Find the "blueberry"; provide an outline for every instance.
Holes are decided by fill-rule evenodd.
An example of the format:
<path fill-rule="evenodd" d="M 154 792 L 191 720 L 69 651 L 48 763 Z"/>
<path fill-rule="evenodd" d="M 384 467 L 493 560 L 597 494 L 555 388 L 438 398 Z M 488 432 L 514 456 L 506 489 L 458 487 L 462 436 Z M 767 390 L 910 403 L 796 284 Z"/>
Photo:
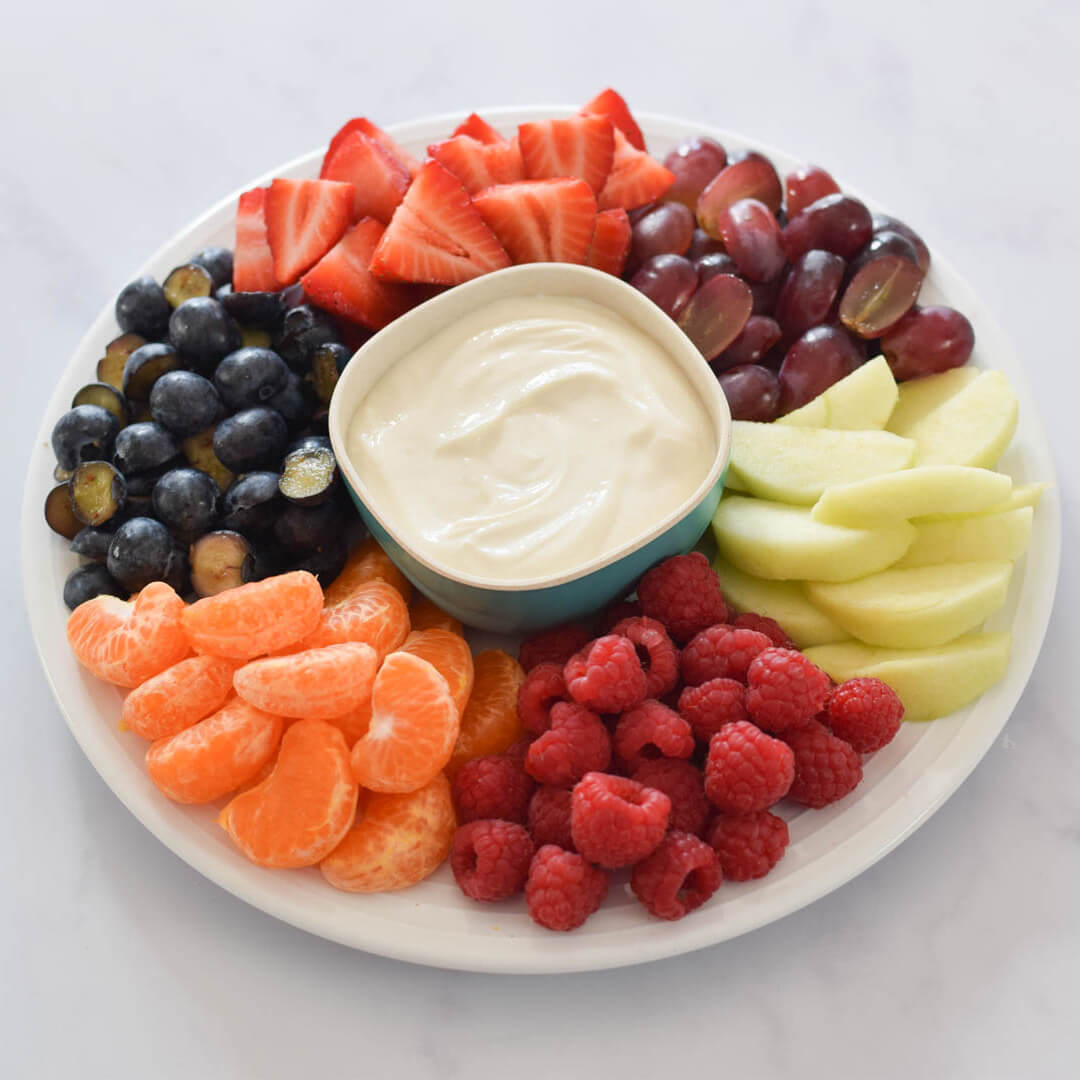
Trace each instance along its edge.
<path fill-rule="evenodd" d="M 154 580 L 175 580 L 182 574 L 186 575 L 185 560 L 175 545 L 172 537 L 164 524 L 149 517 L 136 517 L 122 523 L 113 535 L 107 554 L 106 565 L 113 578 L 129 592 L 136 592 Z"/>
<path fill-rule="evenodd" d="M 115 440 L 120 427 L 115 416 L 100 405 L 84 404 L 76 406 L 62 415 L 53 428 L 51 439 L 52 448 L 59 464 L 63 469 L 74 470 L 82 461 L 107 460 L 112 453 Z"/>
<path fill-rule="evenodd" d="M 313 406 L 307 394 L 307 383 L 298 375 L 290 371 L 285 387 L 266 403 L 281 414 L 292 431 L 298 430 L 311 419 Z"/>
<path fill-rule="evenodd" d="M 196 469 L 188 468 L 178 468 L 166 472 L 155 484 L 152 494 L 152 505 L 155 516 L 179 538 L 189 543 L 209 530 L 215 518 L 220 494 L 217 484 L 210 476 Z"/>
<path fill-rule="evenodd" d="M 219 288 L 231 282 L 233 274 L 233 255 L 231 251 L 223 247 L 211 246 L 202 250 L 192 257 L 190 262 L 203 267 L 210 273 L 215 288 Z"/>
<path fill-rule="evenodd" d="M 306 554 L 293 564 L 292 569 L 308 571 L 318 578 L 324 588 L 342 573 L 347 559 L 348 551 L 344 540 L 339 536 L 333 536 L 323 544 Z"/>
<path fill-rule="evenodd" d="M 180 447 L 175 437 L 165 428 L 154 422 L 142 422 L 129 425 L 120 431 L 115 440 L 113 463 L 128 478 L 129 494 L 142 494 L 132 491 L 133 474 L 143 473 L 160 468 L 180 453 Z"/>
<path fill-rule="evenodd" d="M 208 368 L 241 345 L 239 328 L 220 302 L 212 297 L 196 297 L 186 301 L 174 310 L 169 320 L 168 333 L 170 344 L 197 366 Z"/>
<path fill-rule="evenodd" d="M 110 595 L 125 598 L 127 594 L 109 573 L 105 566 L 97 562 L 73 570 L 66 579 L 63 590 L 63 601 L 69 609 L 73 610 L 82 603 L 100 595 Z"/>
<path fill-rule="evenodd" d="M 118 296 L 115 307 L 116 320 L 125 333 L 132 332 L 150 340 L 162 337 L 167 330 L 171 309 L 161 286 L 151 276 L 143 276 L 125 286 Z"/>
<path fill-rule="evenodd" d="M 337 327 L 331 317 L 308 304 L 302 304 L 288 311 L 275 338 L 274 346 L 276 350 L 293 370 L 303 374 L 309 369 L 313 353 L 322 345 L 341 340 Z"/>
<path fill-rule="evenodd" d="M 324 406 L 328 406 L 334 389 L 340 376 L 351 357 L 352 353 L 345 345 L 331 342 L 321 346 L 313 352 L 311 362 L 311 373 L 310 378 L 318 401 Z"/>
<path fill-rule="evenodd" d="M 71 550 L 82 557 L 87 558 L 95 562 L 104 562 L 106 558 L 108 547 L 114 531 L 111 527 L 98 528 L 86 526 L 77 533 L 71 543 Z"/>
<path fill-rule="evenodd" d="M 274 537 L 287 550 L 296 553 L 310 553 L 328 544 L 342 533 L 344 518 L 341 509 L 335 501 L 328 501 L 315 506 L 308 507 L 291 504 L 284 507 L 274 523 Z"/>
<path fill-rule="evenodd" d="M 221 397 L 230 408 L 236 410 L 267 404 L 286 387 L 290 374 L 288 367 L 278 354 L 267 348 L 245 347 L 232 352 L 221 360 L 214 372 L 214 383 Z"/>
<path fill-rule="evenodd" d="M 277 466 L 280 462 L 288 439 L 288 428 L 281 414 L 270 408 L 257 407 L 244 410 L 222 420 L 215 429 L 213 439 L 213 451 L 226 468 L 236 473 Z"/>
<path fill-rule="evenodd" d="M 150 498 L 154 487 L 159 479 L 177 463 L 172 460 L 164 466 L 146 471 L 134 473 L 128 472 L 125 476 L 128 497 L 145 498 Z"/>
<path fill-rule="evenodd" d="M 281 294 L 272 292 L 236 292 L 219 290 L 217 296 L 231 317 L 242 326 L 263 329 L 273 332 L 279 329 L 285 316 L 285 306 Z"/>
<path fill-rule="evenodd" d="M 226 491 L 222 501 L 222 527 L 249 536 L 256 536 L 270 529 L 281 506 L 279 490 L 279 474 L 269 471 L 253 471 L 235 480 Z"/>
<path fill-rule="evenodd" d="M 304 449 L 323 449 L 332 450 L 332 445 L 328 435 L 320 434 L 306 434 L 295 439 L 287 448 L 286 455 L 290 454 L 297 450 Z"/>
<path fill-rule="evenodd" d="M 153 420 L 180 437 L 194 434 L 214 424 L 224 411 L 220 397 L 213 383 L 201 375 L 188 371 L 173 371 L 163 375 L 155 382 L 150 395 L 150 410 Z"/>
<path fill-rule="evenodd" d="M 164 374 L 181 367 L 181 361 L 175 349 L 165 343 L 150 343 L 133 350 L 125 362 L 122 378 L 122 389 L 125 397 L 132 401 L 146 401 L 156 380 Z"/>

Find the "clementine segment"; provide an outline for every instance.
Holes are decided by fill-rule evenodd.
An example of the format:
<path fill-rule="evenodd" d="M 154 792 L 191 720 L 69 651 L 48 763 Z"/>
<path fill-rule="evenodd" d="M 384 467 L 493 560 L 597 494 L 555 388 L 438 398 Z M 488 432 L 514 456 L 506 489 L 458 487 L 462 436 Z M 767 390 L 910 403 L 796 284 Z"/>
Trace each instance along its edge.
<path fill-rule="evenodd" d="M 375 649 L 380 661 L 384 656 L 400 647 L 409 633 L 410 627 L 409 609 L 401 595 L 392 585 L 380 580 L 372 580 L 358 586 L 340 603 L 323 608 L 318 625 L 314 631 L 290 650 L 309 649 L 349 642 L 363 642 Z"/>
<path fill-rule="evenodd" d="M 345 737 L 347 745 L 351 748 L 369 729 L 372 717 L 372 707 L 370 693 L 360 703 L 356 708 L 347 713 L 327 719 L 327 722 L 339 728 Z"/>
<path fill-rule="evenodd" d="M 474 684 L 462 717 L 459 735 L 446 770 L 451 779 L 464 762 L 476 757 L 501 754 L 526 733 L 518 717 L 517 704 L 518 693 L 526 674 L 516 659 L 502 650 L 485 650 L 474 657 Z"/>
<path fill-rule="evenodd" d="M 356 547 L 349 556 L 341 573 L 326 589 L 326 604 L 331 606 L 346 600 L 357 587 L 373 580 L 381 580 L 394 587 L 407 603 L 413 590 L 408 580 L 373 538 L 369 538 Z"/>
<path fill-rule="evenodd" d="M 435 628 L 444 629 L 460 636 L 463 635 L 463 626 L 461 622 L 443 610 L 427 597 L 417 593 L 410 607 L 411 628 L 418 631 Z"/>
<path fill-rule="evenodd" d="M 120 727 L 152 740 L 175 735 L 208 716 L 222 705 L 230 695 L 235 664 L 230 661 L 210 656 L 195 656 L 184 659 L 149 679 L 127 695 L 122 706 Z"/>
<path fill-rule="evenodd" d="M 407 637 L 400 651 L 417 656 L 429 662 L 442 674 L 448 685 L 459 712 L 463 712 L 472 690 L 474 675 L 473 659 L 470 647 L 462 637 L 445 629 L 433 628 L 428 630 L 412 631 Z"/>

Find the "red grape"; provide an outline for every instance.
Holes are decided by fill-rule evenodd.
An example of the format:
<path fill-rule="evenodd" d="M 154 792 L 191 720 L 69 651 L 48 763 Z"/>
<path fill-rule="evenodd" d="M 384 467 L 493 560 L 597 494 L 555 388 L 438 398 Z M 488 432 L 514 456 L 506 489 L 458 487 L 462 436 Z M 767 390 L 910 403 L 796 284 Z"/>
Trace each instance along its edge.
<path fill-rule="evenodd" d="M 799 338 L 786 353 L 779 374 L 781 394 L 780 411 L 782 415 L 802 406 L 860 366 L 865 361 L 865 353 L 855 341 L 841 328 L 829 325 L 812 328 Z"/>
<path fill-rule="evenodd" d="M 752 315 L 772 315 L 785 276 L 781 275 L 768 282 L 746 282 L 750 288 L 753 300 Z"/>
<path fill-rule="evenodd" d="M 713 362 L 714 371 L 722 371 L 738 365 L 759 363 L 766 354 L 781 340 L 781 326 L 773 319 L 766 316 L 752 315 L 737 338 Z"/>
<path fill-rule="evenodd" d="M 682 329 L 698 348 L 706 360 L 711 360 L 729 346 L 742 331 L 751 313 L 752 297 L 747 283 L 731 275 L 721 274 L 711 278 L 699 287 L 678 316 L 677 321 Z"/>
<path fill-rule="evenodd" d="M 738 276 L 738 268 L 733 258 L 725 252 L 717 251 L 702 256 L 694 261 L 698 271 L 699 279 L 702 284 L 710 278 L 719 274 L 729 274 Z"/>
<path fill-rule="evenodd" d="M 931 259 L 928 247 L 919 235 L 902 221 L 884 214 L 874 214 L 872 218 L 872 227 L 875 234 L 886 231 L 898 233 L 911 242 L 917 253 L 918 264 L 924 275 L 928 271 Z"/>
<path fill-rule="evenodd" d="M 781 232 L 774 215 L 763 203 L 754 199 L 741 199 L 728 207 L 718 215 L 717 224 L 725 247 L 745 277 L 755 281 L 771 281 L 779 275 L 786 263 Z"/>
<path fill-rule="evenodd" d="M 698 271 L 689 260 L 681 256 L 672 254 L 661 254 L 650 259 L 631 277 L 630 284 L 654 302 L 672 318 L 676 318 L 693 295 L 698 286 Z"/>
<path fill-rule="evenodd" d="M 974 331 L 969 320 L 959 312 L 946 306 L 915 306 L 882 337 L 881 348 L 896 379 L 903 380 L 936 373 L 961 366 L 967 362 L 974 348 Z"/>
<path fill-rule="evenodd" d="M 827 251 L 813 249 L 798 257 L 784 281 L 775 305 L 775 315 L 788 342 L 793 341 L 810 328 L 826 322 L 830 317 L 844 277 L 845 263 L 841 257 Z"/>
<path fill-rule="evenodd" d="M 804 165 L 786 177 L 785 185 L 786 191 L 786 209 L 789 219 L 796 216 L 812 203 L 827 195 L 837 193 L 841 190 L 829 173 L 822 168 L 812 165 Z"/>
<path fill-rule="evenodd" d="M 681 203 L 669 202 L 660 205 L 642 217 L 633 225 L 630 255 L 630 264 L 639 266 L 654 256 L 662 254 L 684 255 L 689 247 L 695 227 L 695 219 L 692 211 Z"/>
<path fill-rule="evenodd" d="M 838 315 L 846 327 L 863 338 L 876 338 L 895 324 L 913 306 L 922 283 L 923 276 L 916 263 L 902 256 L 894 254 L 884 254 L 865 263 L 852 278 L 844 292 L 838 310 Z"/>
<path fill-rule="evenodd" d="M 915 265 L 919 266 L 919 254 L 914 244 L 905 235 L 890 229 L 884 229 L 874 233 L 868 243 L 849 264 L 847 276 L 849 280 L 868 262 L 884 254 L 894 254 L 908 259 Z"/>
<path fill-rule="evenodd" d="M 787 257 L 791 262 L 810 249 L 822 249 L 850 259 L 872 238 L 871 214 L 860 201 L 842 194 L 832 194 L 819 199 L 789 221 L 784 230 L 783 239 Z"/>
<path fill-rule="evenodd" d="M 780 181 L 771 163 L 763 156 L 755 152 L 750 152 L 740 160 L 724 168 L 704 189 L 696 207 L 699 225 L 710 235 L 718 239 L 722 239 L 718 223 L 719 215 L 728 207 L 741 199 L 752 198 L 764 203 L 773 214 L 780 210 L 782 199 L 782 191 Z"/>
<path fill-rule="evenodd" d="M 725 371 L 719 375 L 718 380 L 724 393 L 734 420 L 771 421 L 777 417 L 780 397 L 780 388 L 776 375 L 771 371 L 756 364 L 744 364 Z"/>
<path fill-rule="evenodd" d="M 692 260 L 696 260 L 703 256 L 724 251 L 724 247 L 722 242 L 711 237 L 703 230 L 696 227 L 686 256 Z"/>
<path fill-rule="evenodd" d="M 707 137 L 699 136 L 682 141 L 662 162 L 675 176 L 674 182 L 667 192 L 667 198 L 681 202 L 693 211 L 703 190 L 709 183 L 727 164 L 727 155 L 722 145 Z"/>

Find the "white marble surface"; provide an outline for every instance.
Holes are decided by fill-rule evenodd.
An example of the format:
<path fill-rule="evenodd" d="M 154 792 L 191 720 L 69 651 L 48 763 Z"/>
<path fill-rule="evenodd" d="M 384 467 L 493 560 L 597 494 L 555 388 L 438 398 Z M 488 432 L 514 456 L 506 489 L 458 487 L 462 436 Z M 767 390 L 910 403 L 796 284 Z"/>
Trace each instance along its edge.
<path fill-rule="evenodd" d="M 0 807 L 7 853 L 0 911 L 0 1059 L 11 1078 L 385 1076 L 393 1078 L 687 1074 L 986 1078 L 1076 1076 L 1076 983 L 1080 958 L 1080 812 L 1075 687 L 1078 588 L 1076 323 L 1080 10 L 1068 0 L 1016 4 L 915 0 L 903 5 L 831 0 L 675 5 L 630 18 L 631 5 L 574 2 L 386 5 L 316 4 L 291 8 L 188 4 L 22 5 L 7 14 L 0 44 L 0 274 L 13 518 L 26 459 L 53 378 L 91 318 L 159 242 L 243 180 L 324 140 L 343 118 L 361 111 L 388 123 L 436 111 L 501 103 L 581 100 L 612 82 L 639 108 L 692 117 L 745 132 L 812 158 L 906 217 L 963 272 L 992 306 L 1024 356 L 1057 456 L 1066 519 L 1065 559 L 1051 632 L 1032 681 L 1005 734 L 954 798 L 900 849 L 858 879 L 809 909 L 742 939 L 680 959 L 604 974 L 524 980 L 424 970 L 347 951 L 271 921 L 198 877 L 131 819 L 82 757 L 53 704 L 27 635 L 14 526 L 2 532 L 4 742 L 0 760 Z"/>

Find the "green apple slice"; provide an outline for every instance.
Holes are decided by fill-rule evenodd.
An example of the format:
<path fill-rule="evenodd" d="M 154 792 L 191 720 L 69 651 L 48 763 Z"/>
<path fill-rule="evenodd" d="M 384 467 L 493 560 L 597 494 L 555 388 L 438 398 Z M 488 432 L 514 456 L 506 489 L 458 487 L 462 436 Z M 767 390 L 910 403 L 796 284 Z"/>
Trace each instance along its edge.
<path fill-rule="evenodd" d="M 1014 486 L 1006 499 L 986 509 L 983 513 L 1005 513 L 1013 510 L 1037 506 L 1044 491 L 1050 487 L 1049 482 L 1036 482 L 1030 484 Z M 925 515 L 919 518 L 917 525 L 926 522 L 964 520 L 972 516 L 971 514 L 943 513 Z"/>
<path fill-rule="evenodd" d="M 918 520 L 913 523 L 917 530 L 916 538 L 904 556 L 895 564 L 894 569 L 917 567 L 946 563 L 986 560 L 1017 560 L 1026 550 L 1029 542 L 1034 510 L 1030 506 L 993 513 L 974 514 L 941 521 Z"/>
<path fill-rule="evenodd" d="M 918 422 L 935 410 L 978 377 L 980 371 L 973 367 L 960 367 L 945 372 L 906 381 L 899 384 L 897 403 L 886 425 L 887 430 L 904 436 Z"/>
<path fill-rule="evenodd" d="M 774 423 L 789 426 L 822 428 L 828 426 L 828 407 L 823 395 L 819 395 L 803 406 L 777 419 Z"/>
<path fill-rule="evenodd" d="M 898 401 L 898 388 L 884 355 L 879 355 L 836 383 L 822 394 L 827 406 L 827 426 L 832 429 L 857 430 L 879 430 L 884 428 Z"/>

